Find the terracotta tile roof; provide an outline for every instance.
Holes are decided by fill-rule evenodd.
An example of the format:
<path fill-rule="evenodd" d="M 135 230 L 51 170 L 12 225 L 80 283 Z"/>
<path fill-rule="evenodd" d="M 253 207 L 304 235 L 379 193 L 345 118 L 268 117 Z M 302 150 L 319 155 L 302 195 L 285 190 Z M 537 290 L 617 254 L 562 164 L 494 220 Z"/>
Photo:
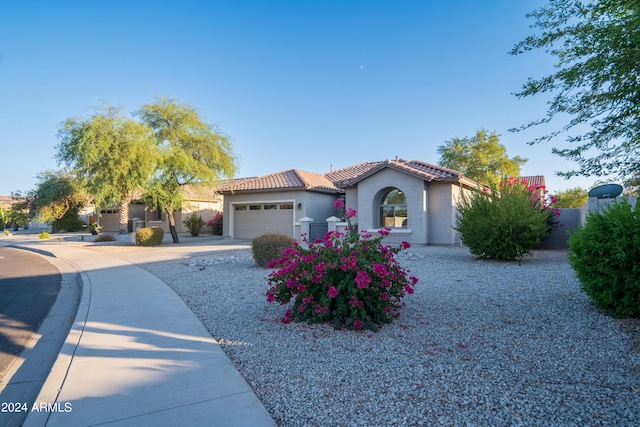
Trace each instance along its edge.
<path fill-rule="evenodd" d="M 354 184 L 384 168 L 392 168 L 412 175 L 428 181 L 458 182 L 462 179 L 466 180 L 460 172 L 416 160 L 398 159 L 363 163 L 334 171 L 324 174 L 320 174 L 292 169 L 260 177 L 234 181 L 218 188 L 220 192 L 225 193 L 240 191 L 252 192 L 265 191 L 302 189 L 304 190 L 343 193 L 345 188 Z"/>
<path fill-rule="evenodd" d="M 374 162 L 369 162 L 330 172 L 325 175 L 333 181 L 336 186 L 341 187 L 351 186 L 365 178 L 384 168 L 390 168 L 405 172 L 423 179 L 426 181 L 447 181 L 456 182 L 463 176 L 460 172 L 427 163 L 422 161 L 412 160 L 397 159 Z"/>
<path fill-rule="evenodd" d="M 181 187 L 183 199 L 187 200 L 198 201 L 220 201 L 221 197 L 218 192 L 218 186 L 192 184 L 188 185 L 185 185 Z"/>
<path fill-rule="evenodd" d="M 228 185 L 220 188 L 220 192 L 253 191 L 278 190 L 293 190 L 298 189 L 315 191 L 338 192 L 344 191 L 334 186 L 332 182 L 324 175 L 295 169 L 291 169 L 264 176 L 250 179 L 240 180 L 236 180 Z"/>

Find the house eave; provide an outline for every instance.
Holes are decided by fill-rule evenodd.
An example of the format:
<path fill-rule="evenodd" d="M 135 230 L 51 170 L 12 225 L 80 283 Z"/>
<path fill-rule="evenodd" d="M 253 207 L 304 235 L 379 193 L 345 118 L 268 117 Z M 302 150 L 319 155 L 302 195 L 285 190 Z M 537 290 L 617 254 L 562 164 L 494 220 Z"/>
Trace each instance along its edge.
<path fill-rule="evenodd" d="M 344 190 L 340 188 L 332 189 L 319 188 L 315 187 L 310 188 L 304 187 L 287 187 L 283 188 L 271 188 L 259 189 L 237 190 L 232 191 L 228 190 L 223 191 L 220 193 L 226 196 L 230 196 L 238 194 L 255 194 L 266 193 L 298 191 L 313 192 L 329 194 L 343 194 Z"/>

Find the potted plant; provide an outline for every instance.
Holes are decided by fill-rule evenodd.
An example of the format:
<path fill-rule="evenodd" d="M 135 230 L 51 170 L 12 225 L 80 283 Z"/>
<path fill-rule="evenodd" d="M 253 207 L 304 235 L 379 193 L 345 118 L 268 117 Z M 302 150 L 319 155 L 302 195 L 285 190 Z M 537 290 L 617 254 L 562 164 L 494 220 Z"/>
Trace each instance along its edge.
<path fill-rule="evenodd" d="M 88 227 L 92 235 L 98 235 L 101 228 L 103 228 L 96 222 L 92 222 Z"/>

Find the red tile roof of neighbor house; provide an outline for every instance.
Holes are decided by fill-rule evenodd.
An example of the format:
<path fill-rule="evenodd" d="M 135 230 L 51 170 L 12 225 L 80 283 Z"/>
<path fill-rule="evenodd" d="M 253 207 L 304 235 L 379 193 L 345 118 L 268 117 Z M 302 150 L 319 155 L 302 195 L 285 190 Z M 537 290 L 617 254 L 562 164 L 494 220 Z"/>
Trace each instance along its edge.
<path fill-rule="evenodd" d="M 533 185 L 545 186 L 546 187 L 545 181 L 545 177 L 541 175 L 537 175 L 535 176 L 522 176 L 521 179 L 527 179 L 530 186 Z"/>

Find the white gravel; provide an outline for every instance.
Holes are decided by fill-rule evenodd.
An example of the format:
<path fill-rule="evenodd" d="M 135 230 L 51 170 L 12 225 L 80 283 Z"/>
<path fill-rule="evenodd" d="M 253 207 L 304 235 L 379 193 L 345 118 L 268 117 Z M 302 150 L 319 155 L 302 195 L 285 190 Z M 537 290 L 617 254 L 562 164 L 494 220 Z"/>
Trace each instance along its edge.
<path fill-rule="evenodd" d="M 267 277 L 270 271 L 256 267 L 247 251 L 144 266 L 170 286 L 189 306 L 219 343 L 280 426 L 417 426 L 451 425 L 628 426 L 640 424 L 640 321 L 611 319 L 592 307 L 581 289 L 563 251 L 538 251 L 520 264 L 476 260 L 465 248 L 415 247 L 401 254 L 402 264 L 420 279 L 413 295 L 407 295 L 400 319 L 376 332 L 337 331 L 327 325 L 281 324 L 285 307 L 266 303 Z"/>

